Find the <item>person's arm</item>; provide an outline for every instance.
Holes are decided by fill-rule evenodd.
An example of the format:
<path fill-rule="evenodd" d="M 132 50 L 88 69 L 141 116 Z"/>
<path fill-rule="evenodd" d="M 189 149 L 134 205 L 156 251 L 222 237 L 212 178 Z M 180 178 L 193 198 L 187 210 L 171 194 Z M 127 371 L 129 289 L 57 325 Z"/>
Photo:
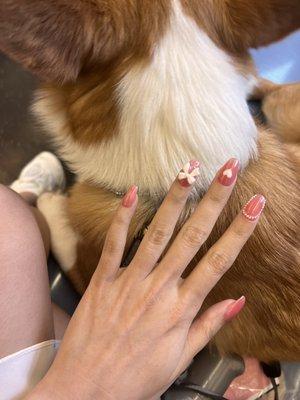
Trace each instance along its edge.
<path fill-rule="evenodd" d="M 133 260 L 127 269 L 121 272 L 120 267 L 129 226 L 138 202 L 135 187 L 128 193 L 117 211 L 107 236 L 106 243 L 97 269 L 69 325 L 57 356 L 47 375 L 26 400 L 78 400 L 138 400 L 154 398 L 161 395 L 189 365 L 193 358 L 210 340 L 224 324 L 232 320 L 243 308 L 245 300 L 242 296 L 239 300 L 227 299 L 217 304 L 198 316 L 199 311 L 206 296 L 232 264 L 256 226 L 266 200 L 261 196 L 255 196 L 237 216 L 228 229 L 209 251 L 185 280 L 181 278 L 183 272 L 207 238 L 232 191 L 238 171 L 238 161 L 232 160 L 219 171 L 218 176 L 192 216 L 184 225 L 164 257 L 159 260 L 171 237 L 175 226 L 192 188 L 187 179 L 192 182 L 193 176 L 182 172 L 172 186 L 170 191 L 151 224 Z M 195 176 L 198 172 L 195 162 L 193 168 Z"/>

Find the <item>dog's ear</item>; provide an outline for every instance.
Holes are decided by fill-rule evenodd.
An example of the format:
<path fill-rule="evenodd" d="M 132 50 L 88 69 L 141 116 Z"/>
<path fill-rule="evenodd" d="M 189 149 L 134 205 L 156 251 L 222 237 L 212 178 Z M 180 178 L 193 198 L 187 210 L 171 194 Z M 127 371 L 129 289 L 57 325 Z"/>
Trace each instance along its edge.
<path fill-rule="evenodd" d="M 35 74 L 42 80 L 64 83 L 76 79 L 82 67 L 84 61 L 91 50 L 92 46 L 93 26 L 91 5 L 89 1 L 74 0 L 0 0 L 0 50 L 7 54 Z"/>
<path fill-rule="evenodd" d="M 226 0 L 223 4 L 220 29 L 219 35 L 232 51 L 233 50 L 240 52 L 244 51 L 252 47 L 256 48 L 261 46 L 265 46 L 271 43 L 279 40 L 296 30 L 300 28 L 300 0 Z"/>

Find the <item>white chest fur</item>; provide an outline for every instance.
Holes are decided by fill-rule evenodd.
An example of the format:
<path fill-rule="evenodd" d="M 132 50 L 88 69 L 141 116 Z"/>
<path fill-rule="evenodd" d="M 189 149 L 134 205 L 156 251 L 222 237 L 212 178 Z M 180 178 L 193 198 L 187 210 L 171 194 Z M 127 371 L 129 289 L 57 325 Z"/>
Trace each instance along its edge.
<path fill-rule="evenodd" d="M 256 153 L 256 127 L 248 110 L 246 99 L 248 86 L 247 80 L 236 71 L 228 55 L 219 49 L 204 32 L 200 30 L 194 21 L 185 15 L 176 2 L 170 28 L 156 48 L 151 63 L 134 65 L 118 85 L 117 92 L 121 117 L 119 134 L 106 143 L 94 144 L 88 148 L 75 144 L 71 138 L 61 140 L 58 126 L 51 126 L 61 143 L 62 156 L 70 163 L 81 180 L 88 180 L 118 190 L 123 190 L 133 183 L 138 185 L 142 191 L 157 192 L 166 191 L 181 166 L 191 159 L 197 159 L 202 163 L 201 188 L 206 189 L 218 168 L 231 157 L 237 157 L 244 167 Z M 45 118 L 45 106 L 37 105 L 37 110 Z M 62 124 L 65 117 L 61 116 Z"/>

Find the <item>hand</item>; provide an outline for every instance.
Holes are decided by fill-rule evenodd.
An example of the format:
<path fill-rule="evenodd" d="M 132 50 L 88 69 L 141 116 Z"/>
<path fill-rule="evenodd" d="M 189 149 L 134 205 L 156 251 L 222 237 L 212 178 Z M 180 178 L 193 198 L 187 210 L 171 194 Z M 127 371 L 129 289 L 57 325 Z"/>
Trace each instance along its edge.
<path fill-rule="evenodd" d="M 181 173 L 173 185 L 151 224 L 133 260 L 127 269 L 120 273 L 120 266 L 130 222 L 137 205 L 137 188 L 133 187 L 124 198 L 116 213 L 108 234 L 98 267 L 69 325 L 57 356 L 47 375 L 29 398 L 49 399 L 142 400 L 161 395 L 188 366 L 193 358 L 210 340 L 224 324 L 232 319 L 243 307 L 245 299 L 224 301 L 215 305 L 198 317 L 198 313 L 206 296 L 232 264 L 254 229 L 264 205 L 264 197 L 256 196 L 237 217 L 221 238 L 209 251 L 185 280 L 180 277 L 187 266 L 209 235 L 233 188 L 239 168 L 236 160 L 231 160 L 221 170 L 191 218 L 186 222 L 165 256 L 159 260 L 171 237 L 178 219 L 192 188 L 187 179 L 186 173 Z M 190 164 L 190 170 L 198 171 L 196 164 Z"/>

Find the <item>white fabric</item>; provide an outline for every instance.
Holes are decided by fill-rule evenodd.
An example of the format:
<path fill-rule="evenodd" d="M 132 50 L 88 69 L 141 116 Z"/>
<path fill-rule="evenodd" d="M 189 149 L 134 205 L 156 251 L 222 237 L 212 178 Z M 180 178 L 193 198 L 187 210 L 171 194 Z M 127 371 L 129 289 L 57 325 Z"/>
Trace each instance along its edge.
<path fill-rule="evenodd" d="M 22 350 L 6 357 L 0 359 L 0 400 L 17 400 L 21 399 L 36 386 L 39 381 L 44 377 L 51 365 L 56 355 L 60 342 L 55 340 L 50 340 Z"/>

